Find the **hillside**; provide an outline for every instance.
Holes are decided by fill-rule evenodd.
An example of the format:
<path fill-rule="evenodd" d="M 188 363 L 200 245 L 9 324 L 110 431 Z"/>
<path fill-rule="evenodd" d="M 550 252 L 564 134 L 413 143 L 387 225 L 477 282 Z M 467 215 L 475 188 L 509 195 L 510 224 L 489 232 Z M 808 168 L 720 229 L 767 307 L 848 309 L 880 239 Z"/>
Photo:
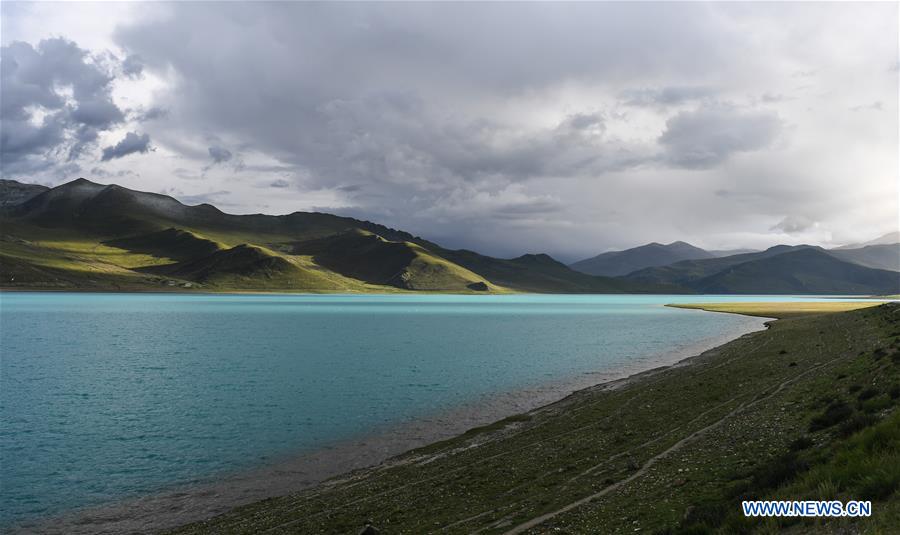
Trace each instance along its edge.
<path fill-rule="evenodd" d="M 878 294 L 896 294 L 900 289 L 900 273 L 868 268 L 834 258 L 826 252 L 811 247 L 742 263 L 691 283 L 691 287 L 703 293 L 732 294 Z"/>
<path fill-rule="evenodd" d="M 686 293 L 684 288 L 671 285 L 652 283 L 634 282 L 622 279 L 587 275 L 573 270 L 545 254 L 527 254 L 511 259 L 497 259 L 466 250 L 455 250 L 438 249 L 437 251 L 442 257 L 481 275 L 499 285 L 518 289 L 522 291 L 541 293 L 543 288 L 552 288 L 559 293 Z"/>
<path fill-rule="evenodd" d="M 900 271 L 900 243 L 891 244 L 869 245 L 855 249 L 835 249 L 827 251 L 833 256 L 845 261 L 872 268 L 896 271 Z"/>
<path fill-rule="evenodd" d="M 777 255 L 811 246 L 794 246 L 778 245 L 761 252 L 747 253 L 722 257 L 694 260 L 687 260 L 674 263 L 669 265 L 647 268 L 633 272 L 626 276 L 627 279 L 646 283 L 662 283 L 691 286 L 698 280 L 711 276 L 727 268 L 751 261 Z"/>
<path fill-rule="evenodd" d="M 42 185 L 21 183 L 14 180 L 0 179 L 0 207 L 8 207 L 20 204 L 49 189 L 48 187 Z"/>
<path fill-rule="evenodd" d="M 189 231 L 173 228 L 169 228 L 164 230 L 130 237 L 111 240 L 103 243 L 107 245 L 139 253 L 143 253 L 159 257 L 165 257 L 181 261 L 210 255 L 224 248 L 223 244 L 201 237 Z"/>
<path fill-rule="evenodd" d="M 387 285 L 410 290 L 441 291 L 497 291 L 497 287 L 481 276 L 434 254 L 418 244 L 406 241 L 390 241 L 368 231 L 356 229 L 333 236 L 294 244 L 292 253 L 312 256 L 316 263 L 340 274 L 374 284 Z"/>
<path fill-rule="evenodd" d="M 634 292 L 658 290 L 658 286 L 580 274 L 541 254 L 506 261 L 466 251 L 451 251 L 407 233 L 367 221 L 321 213 L 296 212 L 283 216 L 227 214 L 208 204 L 189 206 L 167 196 L 78 179 L 51 189 L 36 187 L 26 200 L 16 185 L 6 188 L 12 198 L 0 211 L 3 229 L 0 265 L 3 287 L 136 290 L 201 288 L 205 290 L 279 289 L 293 291 L 401 291 L 499 292 L 512 290 L 535 292 Z"/>
<path fill-rule="evenodd" d="M 779 245 L 758 253 L 750 253 L 717 258 L 682 261 L 666 266 L 649 268 L 629 274 L 626 279 L 647 284 L 651 283 L 680 285 L 701 293 L 763 293 L 784 294 L 788 293 L 893 294 L 900 288 L 900 276 L 897 272 L 875 269 L 861 265 L 864 256 L 857 250 L 837 252 L 858 262 L 848 262 L 833 256 L 834 252 L 811 246 L 789 246 Z M 880 256 L 873 254 L 871 258 L 878 260 Z"/>
<path fill-rule="evenodd" d="M 679 261 L 712 258 L 716 255 L 684 242 L 677 241 L 667 244 L 653 243 L 621 251 L 608 252 L 583 260 L 574 263 L 568 266 L 577 271 L 591 275 L 612 276 L 623 276 L 644 268 L 668 265 Z"/>

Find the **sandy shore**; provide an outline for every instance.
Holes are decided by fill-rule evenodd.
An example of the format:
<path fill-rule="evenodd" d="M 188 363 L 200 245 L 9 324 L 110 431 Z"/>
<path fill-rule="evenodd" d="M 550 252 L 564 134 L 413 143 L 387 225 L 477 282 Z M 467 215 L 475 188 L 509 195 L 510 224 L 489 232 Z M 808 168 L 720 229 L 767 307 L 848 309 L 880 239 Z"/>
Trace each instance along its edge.
<path fill-rule="evenodd" d="M 299 491 L 358 469 L 375 466 L 411 449 L 456 436 L 472 428 L 488 424 L 512 415 L 530 411 L 558 401 L 579 390 L 618 381 L 640 380 L 640 376 L 651 370 L 671 365 L 714 348 L 738 337 L 764 328 L 765 318 L 746 317 L 737 327 L 729 332 L 660 354 L 634 359 L 627 367 L 584 374 L 565 381 L 540 385 L 482 399 L 446 412 L 414 420 L 351 440 L 340 442 L 318 450 L 286 458 L 267 466 L 241 472 L 201 484 L 180 487 L 120 502 L 77 510 L 58 517 L 23 525 L 12 531 L 18 533 L 54 533 L 77 534 L 156 532 L 212 517 L 238 506 Z"/>

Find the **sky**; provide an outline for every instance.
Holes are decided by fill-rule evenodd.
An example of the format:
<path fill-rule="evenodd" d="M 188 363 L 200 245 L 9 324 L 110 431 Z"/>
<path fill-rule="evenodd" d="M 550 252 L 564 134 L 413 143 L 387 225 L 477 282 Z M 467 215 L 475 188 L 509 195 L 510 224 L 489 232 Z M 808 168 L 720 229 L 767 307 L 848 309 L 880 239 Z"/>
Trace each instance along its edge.
<path fill-rule="evenodd" d="M 26 3 L 3 1 L 0 67 L 0 175 L 53 186 L 78 177 L 171 195 L 187 204 L 211 203 L 230 213 L 328 212 L 372 220 L 443 244 L 504 257 L 543 251 L 567 261 L 650 242 L 686 241 L 708 249 L 763 248 L 780 243 L 830 246 L 865 241 L 900 228 L 898 109 L 898 3 L 300 3 L 234 2 Z"/>

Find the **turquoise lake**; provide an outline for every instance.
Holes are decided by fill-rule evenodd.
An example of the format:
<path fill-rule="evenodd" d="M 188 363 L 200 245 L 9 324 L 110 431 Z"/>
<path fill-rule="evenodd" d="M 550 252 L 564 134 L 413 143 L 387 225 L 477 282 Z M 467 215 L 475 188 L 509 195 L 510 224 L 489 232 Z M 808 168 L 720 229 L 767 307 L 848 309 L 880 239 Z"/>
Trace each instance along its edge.
<path fill-rule="evenodd" d="M 752 320 L 739 316 L 660 307 L 670 302 L 816 300 L 811 297 L 574 295 L 451 296 L 447 295 L 232 295 L 4 293 L 0 295 L 0 527 L 52 515 L 83 506 L 100 504 L 258 466 L 283 456 L 308 451 L 477 400 L 539 384 L 575 380 L 589 373 L 652 366 L 655 357 L 747 330 Z"/>

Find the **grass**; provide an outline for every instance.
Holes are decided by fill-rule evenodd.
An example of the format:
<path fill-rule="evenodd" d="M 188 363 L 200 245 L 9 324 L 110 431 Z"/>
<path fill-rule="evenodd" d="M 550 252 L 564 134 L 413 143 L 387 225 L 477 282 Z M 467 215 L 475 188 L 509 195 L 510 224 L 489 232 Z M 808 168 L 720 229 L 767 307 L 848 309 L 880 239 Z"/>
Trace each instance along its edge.
<path fill-rule="evenodd" d="M 391 241 L 367 231 L 356 229 L 351 231 L 320 239 L 294 243 L 291 250 L 294 254 L 307 254 L 318 264 L 340 274 L 373 284 L 392 286 L 403 289 L 423 291 L 447 291 L 468 292 L 480 287 L 480 291 L 503 292 L 507 290 L 494 284 L 473 272 L 436 255 L 420 245 L 407 241 Z"/>
<path fill-rule="evenodd" d="M 855 311 L 794 317 L 773 322 L 767 331 L 750 334 L 678 366 L 655 371 L 615 386 L 583 390 L 560 402 L 402 455 L 382 466 L 356 472 L 303 492 L 248 505 L 207 521 L 183 527 L 176 533 L 347 533 L 357 531 L 368 517 L 384 532 L 393 533 L 763 533 L 784 529 L 798 533 L 843 532 L 888 533 L 900 523 L 898 490 L 900 434 L 900 307 L 891 304 Z M 749 497 L 872 499 L 874 515 L 867 519 L 798 520 L 781 525 L 740 516 L 740 498 Z"/>
<path fill-rule="evenodd" d="M 204 233 L 197 230 L 167 227 L 160 230 L 127 238 L 115 238 L 78 231 L 21 224 L 15 221 L 3 221 L 0 257 L 1 287 L 12 289 L 38 289 L 116 291 L 195 291 L 218 292 L 251 291 L 368 293 L 394 293 L 408 291 L 425 291 L 441 293 L 509 293 L 508 289 L 493 284 L 475 273 L 435 255 L 419 245 L 408 242 L 392 242 L 367 232 L 359 232 L 378 241 L 374 258 L 369 250 L 354 258 L 351 249 L 343 252 L 347 258 L 334 259 L 295 251 L 293 242 L 285 235 L 216 230 Z M 385 264 L 391 273 L 381 277 L 358 271 L 380 265 L 385 253 L 391 257 Z M 254 251 L 264 251 L 265 258 L 247 258 L 248 246 Z"/>
<path fill-rule="evenodd" d="M 675 304 L 666 305 L 672 307 L 688 309 L 696 309 L 715 312 L 733 313 L 752 316 L 775 318 L 783 318 L 803 316 L 814 314 L 837 313 L 877 306 L 883 303 L 879 301 L 857 302 L 829 301 L 825 302 L 741 302 L 719 303 Z"/>

